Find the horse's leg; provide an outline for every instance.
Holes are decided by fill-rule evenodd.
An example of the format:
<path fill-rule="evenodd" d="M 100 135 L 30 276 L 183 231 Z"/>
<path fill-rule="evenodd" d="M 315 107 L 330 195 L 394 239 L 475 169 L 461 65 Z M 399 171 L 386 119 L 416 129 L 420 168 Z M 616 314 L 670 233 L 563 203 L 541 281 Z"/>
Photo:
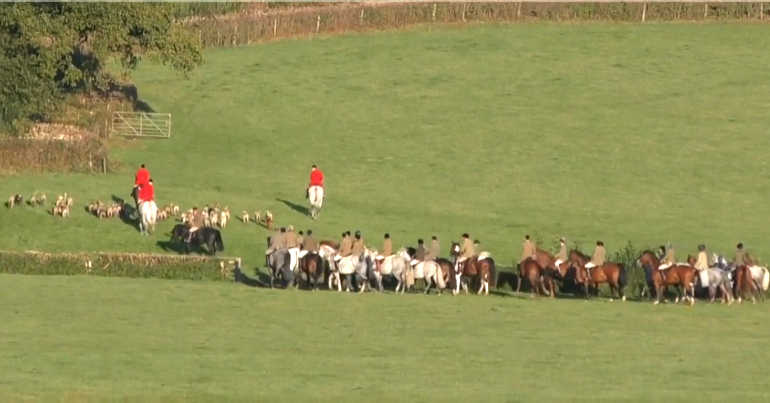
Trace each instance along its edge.
<path fill-rule="evenodd" d="M 424 279 L 426 286 L 424 292 L 425 295 L 428 295 L 432 284 L 432 277 L 426 276 Z"/>

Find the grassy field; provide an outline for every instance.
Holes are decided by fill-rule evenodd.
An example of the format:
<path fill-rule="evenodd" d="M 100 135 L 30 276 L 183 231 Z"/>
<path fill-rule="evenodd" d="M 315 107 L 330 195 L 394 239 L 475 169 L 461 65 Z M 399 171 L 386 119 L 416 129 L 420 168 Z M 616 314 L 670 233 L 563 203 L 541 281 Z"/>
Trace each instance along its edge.
<path fill-rule="evenodd" d="M 769 330 L 765 305 L 698 305 L 693 309 L 682 306 L 573 300 L 532 300 L 508 296 L 491 298 L 378 294 L 355 295 L 320 292 L 271 291 L 224 283 L 83 277 L 0 275 L 0 339 L 4 340 L 0 352 L 0 400 L 105 401 L 433 401 L 718 401 L 766 401 L 770 396 L 764 379 L 770 367 L 764 341 Z"/>
<path fill-rule="evenodd" d="M 445 243 L 468 231 L 505 266 L 518 257 L 522 235 L 531 233 L 550 249 L 560 234 L 590 251 L 595 239 L 603 239 L 611 252 L 630 240 L 642 248 L 672 240 L 682 258 L 703 241 L 714 250 L 730 254 L 740 239 L 760 258 L 770 252 L 766 242 L 770 229 L 762 218 L 770 215 L 766 131 L 770 123 L 770 82 L 766 79 L 768 27 L 761 25 L 720 24 L 613 24 L 535 25 L 519 24 L 361 34 L 306 40 L 289 40 L 252 47 L 207 51 L 205 64 L 187 80 L 157 65 L 144 64 L 135 76 L 140 98 L 156 110 L 174 114 L 171 140 L 113 142 L 114 157 L 123 163 L 120 172 L 106 176 L 56 175 L 3 177 L 0 194 L 71 191 L 82 208 L 89 200 L 127 197 L 134 169 L 144 161 L 152 171 L 160 204 L 171 200 L 185 207 L 218 202 L 237 212 L 269 209 L 276 213 L 278 224 L 314 229 L 322 238 L 337 238 L 344 229 L 358 229 L 378 248 L 383 232 L 392 232 L 396 244 L 415 244 L 417 238 L 438 234 Z M 157 243 L 165 234 L 143 240 L 132 227 L 118 221 L 100 222 L 81 210 L 64 223 L 38 210 L 0 210 L 0 226 L 11 229 L 0 240 L 2 249 L 162 251 Z M 224 233 L 227 254 L 244 256 L 248 266 L 260 264 L 266 230 L 234 222 Z M 320 222 L 312 222 L 304 213 L 304 186 L 312 162 L 318 163 L 327 174 L 328 200 Z M 160 226 L 165 233 L 172 222 Z"/>

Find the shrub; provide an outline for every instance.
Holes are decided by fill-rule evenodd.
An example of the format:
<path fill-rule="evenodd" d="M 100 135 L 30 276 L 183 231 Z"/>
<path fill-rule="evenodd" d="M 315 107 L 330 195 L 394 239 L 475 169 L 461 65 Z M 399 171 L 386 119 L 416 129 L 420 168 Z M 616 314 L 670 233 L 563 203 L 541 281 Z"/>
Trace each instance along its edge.
<path fill-rule="evenodd" d="M 204 257 L 175 256 L 169 255 L 89 253 L 67 254 L 54 254 L 35 252 L 0 252 L 0 273 L 43 275 L 75 275 L 79 274 L 115 277 L 156 278 L 171 279 L 202 280 L 221 280 L 232 279 L 232 274 L 229 266 L 221 267 L 220 260 Z"/>

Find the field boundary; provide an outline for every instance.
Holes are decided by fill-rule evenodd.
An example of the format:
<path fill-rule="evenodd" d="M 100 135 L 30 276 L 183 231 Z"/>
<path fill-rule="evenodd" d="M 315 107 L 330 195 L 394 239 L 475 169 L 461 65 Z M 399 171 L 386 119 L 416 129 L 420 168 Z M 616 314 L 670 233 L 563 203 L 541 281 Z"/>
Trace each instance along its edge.
<path fill-rule="evenodd" d="M 426 24 L 454 24 L 496 22 L 524 22 L 553 21 L 557 22 L 604 21 L 632 22 L 661 21 L 712 21 L 723 20 L 746 21 L 766 21 L 770 16 L 770 9 L 761 2 L 738 2 L 734 3 L 714 2 L 688 2 L 684 3 L 651 1 L 578 3 L 574 2 L 551 3 L 529 2 L 489 2 L 445 3 L 424 1 L 408 3 L 342 3 L 326 5 L 292 5 L 276 9 L 252 8 L 242 12 L 217 16 L 188 18 L 182 21 L 197 33 L 200 44 L 205 47 L 224 47 L 244 45 L 286 38 L 313 36 L 319 34 L 338 34 L 350 32 L 397 29 Z"/>
<path fill-rule="evenodd" d="M 0 250 L 0 273 L 44 275 L 74 275 L 79 274 L 124 277 L 148 277 L 172 279 L 211 280 L 234 280 L 234 269 L 242 267 L 242 258 L 238 256 L 196 256 L 115 252 L 70 252 L 52 253 L 33 250 L 21 251 Z"/>

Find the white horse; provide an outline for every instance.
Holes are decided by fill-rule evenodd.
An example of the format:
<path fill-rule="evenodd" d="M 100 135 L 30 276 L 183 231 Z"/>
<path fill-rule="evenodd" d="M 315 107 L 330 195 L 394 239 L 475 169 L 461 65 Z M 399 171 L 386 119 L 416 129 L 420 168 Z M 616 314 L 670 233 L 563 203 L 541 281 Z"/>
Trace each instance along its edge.
<path fill-rule="evenodd" d="M 409 263 L 411 259 L 406 249 L 402 247 L 396 254 L 386 257 L 383 261 L 379 263 L 379 270 L 375 272 L 375 277 L 377 280 L 379 290 L 383 292 L 382 280 L 384 276 L 392 276 L 396 279 L 397 283 L 394 291 L 397 293 L 405 288 L 405 277 L 406 273 L 409 268 Z"/>
<path fill-rule="evenodd" d="M 770 286 L 770 272 L 766 267 L 755 265 L 749 267 L 751 274 L 753 280 L 758 287 L 762 292 L 767 291 Z"/>
<path fill-rule="evenodd" d="M 140 232 L 143 234 L 148 235 L 154 232 L 158 214 L 158 207 L 154 201 L 144 201 L 139 204 L 140 216 Z"/>
<path fill-rule="evenodd" d="M 432 285 L 434 283 L 440 294 L 442 290 L 446 288 L 446 286 L 441 268 L 434 260 L 426 260 L 416 264 L 414 268 L 414 276 L 415 280 L 420 278 L 424 279 L 426 286 L 424 293 L 428 294 Z"/>
<path fill-rule="evenodd" d="M 310 212 L 313 219 L 317 219 L 323 204 L 324 198 L 324 188 L 321 186 L 311 186 L 308 190 L 308 197 L 310 202 L 311 208 Z"/>
<path fill-rule="evenodd" d="M 705 275 L 708 279 L 708 283 L 709 297 L 711 302 L 715 302 L 716 292 L 718 288 L 721 291 L 723 300 L 730 304 L 731 304 L 733 299 L 731 289 L 732 291 L 730 272 L 717 267 L 714 267 L 704 270 L 702 276 Z"/>
<path fill-rule="evenodd" d="M 348 292 L 352 290 L 352 277 L 356 275 L 357 281 L 361 282 L 359 289 L 359 293 L 364 291 L 369 280 L 368 272 L 373 263 L 376 252 L 366 248 L 361 256 L 352 255 L 339 259 L 336 264 L 337 269 L 332 277 L 331 275 L 329 282 L 331 288 L 333 280 L 336 280 L 338 291 L 341 291 L 341 275 L 346 276 L 345 289 Z"/>

